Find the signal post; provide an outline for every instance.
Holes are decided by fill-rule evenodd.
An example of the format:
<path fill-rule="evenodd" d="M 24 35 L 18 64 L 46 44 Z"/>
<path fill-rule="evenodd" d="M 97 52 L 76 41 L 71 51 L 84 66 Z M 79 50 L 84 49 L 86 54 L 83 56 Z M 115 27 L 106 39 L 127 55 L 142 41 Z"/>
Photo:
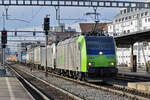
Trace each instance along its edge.
<path fill-rule="evenodd" d="M 1 53 L 2 55 L 1 68 L 0 72 L 2 73 L 0 74 L 5 73 L 5 68 L 4 70 L 5 66 L 5 50 L 7 42 L 7 31 L 6 30 L 2 30 L 1 33 L 1 45 L 2 53 Z"/>
<path fill-rule="evenodd" d="M 48 21 L 50 20 L 49 17 L 46 16 L 44 19 L 44 24 L 45 38 L 45 42 L 46 40 L 45 45 L 45 75 L 47 78 L 47 52 L 48 38 L 48 32 L 50 28 L 49 25 L 50 22 Z"/>

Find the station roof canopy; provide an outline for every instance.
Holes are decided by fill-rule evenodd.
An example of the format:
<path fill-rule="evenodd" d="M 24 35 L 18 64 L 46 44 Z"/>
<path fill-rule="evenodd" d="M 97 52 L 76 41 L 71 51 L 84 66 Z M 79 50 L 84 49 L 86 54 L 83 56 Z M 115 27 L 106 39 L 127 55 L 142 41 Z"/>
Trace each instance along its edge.
<path fill-rule="evenodd" d="M 150 29 L 148 30 L 142 31 L 130 33 L 131 34 L 126 34 L 114 37 L 116 41 L 117 46 L 119 47 L 124 45 L 128 46 L 126 45 L 130 46 L 130 45 L 135 43 L 135 42 L 150 41 Z"/>

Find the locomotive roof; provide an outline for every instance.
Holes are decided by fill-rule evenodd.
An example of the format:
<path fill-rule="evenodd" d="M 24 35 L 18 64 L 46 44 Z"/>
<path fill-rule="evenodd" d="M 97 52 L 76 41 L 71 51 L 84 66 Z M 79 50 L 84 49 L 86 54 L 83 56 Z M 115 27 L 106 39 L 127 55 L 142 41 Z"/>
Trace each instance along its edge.
<path fill-rule="evenodd" d="M 75 42 L 78 38 L 79 36 L 75 37 L 73 37 L 65 40 L 58 43 L 58 45 L 62 45 L 67 44 L 73 42 Z M 94 37 L 92 38 L 97 37 L 110 37 L 114 38 L 111 36 L 84 36 L 87 37 Z"/>

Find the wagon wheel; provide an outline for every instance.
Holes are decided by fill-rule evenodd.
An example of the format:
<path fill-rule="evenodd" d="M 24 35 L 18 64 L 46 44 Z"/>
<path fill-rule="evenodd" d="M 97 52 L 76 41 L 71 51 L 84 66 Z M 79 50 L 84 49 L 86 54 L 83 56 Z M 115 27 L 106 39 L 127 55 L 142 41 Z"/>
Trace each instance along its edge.
<path fill-rule="evenodd" d="M 83 80 L 82 72 L 81 74 L 80 71 L 77 75 L 77 80 Z"/>
<path fill-rule="evenodd" d="M 73 74 L 74 79 L 78 79 L 78 74 L 76 73 Z"/>

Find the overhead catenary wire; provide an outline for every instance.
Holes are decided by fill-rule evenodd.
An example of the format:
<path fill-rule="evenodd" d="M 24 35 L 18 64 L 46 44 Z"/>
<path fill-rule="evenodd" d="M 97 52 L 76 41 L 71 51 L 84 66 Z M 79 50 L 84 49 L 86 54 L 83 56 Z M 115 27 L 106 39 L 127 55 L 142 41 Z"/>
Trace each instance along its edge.
<path fill-rule="evenodd" d="M 35 13 L 34 15 L 32 11 L 32 16 L 30 22 L 33 20 L 34 20 L 35 17 L 39 14 L 43 7 L 42 5 Z"/>
<path fill-rule="evenodd" d="M 8 12 L 9 6 L 5 6 L 5 12 L 7 12 L 3 15 L 6 16 L 6 20 L 16 20 L 21 21 L 27 23 L 31 23 L 29 21 L 21 19 L 15 18 L 11 18 L 7 17 L 11 15 L 8 15 Z"/>

